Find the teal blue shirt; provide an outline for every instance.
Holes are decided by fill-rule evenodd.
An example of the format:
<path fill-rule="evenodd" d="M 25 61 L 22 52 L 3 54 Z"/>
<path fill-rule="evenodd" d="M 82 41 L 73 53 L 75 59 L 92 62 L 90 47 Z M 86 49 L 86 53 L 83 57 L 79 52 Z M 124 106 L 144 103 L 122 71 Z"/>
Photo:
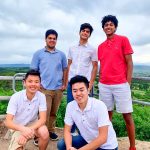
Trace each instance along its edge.
<path fill-rule="evenodd" d="M 62 87 L 63 73 L 64 69 L 68 68 L 67 67 L 67 60 L 65 55 L 62 51 L 55 49 L 55 50 L 51 52 L 49 51 L 45 48 L 43 48 L 34 53 L 31 64 L 30 68 L 33 69 L 38 70 L 40 73 L 41 79 L 41 83 L 44 88 L 48 90 L 55 90 L 60 89 L 61 85 Z"/>

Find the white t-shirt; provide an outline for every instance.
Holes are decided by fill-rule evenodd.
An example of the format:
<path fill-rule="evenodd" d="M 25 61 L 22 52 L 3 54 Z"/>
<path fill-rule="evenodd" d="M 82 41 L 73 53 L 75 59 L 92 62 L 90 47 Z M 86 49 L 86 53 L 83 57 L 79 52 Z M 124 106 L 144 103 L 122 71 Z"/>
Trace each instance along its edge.
<path fill-rule="evenodd" d="M 38 119 L 38 112 L 45 111 L 47 110 L 46 101 L 45 95 L 42 93 L 38 91 L 36 93 L 32 100 L 28 100 L 26 94 L 26 90 L 23 90 L 18 92 L 14 94 L 13 94 L 9 102 L 7 109 L 7 114 L 11 114 L 14 115 L 14 120 L 13 120 L 16 124 L 27 125 L 34 121 Z"/>
<path fill-rule="evenodd" d="M 88 102 L 84 111 L 81 111 L 76 101 L 75 100 L 69 103 L 68 104 L 66 109 L 65 120 L 65 124 L 72 126 L 73 124 L 74 123 L 75 123 L 80 132 L 82 137 L 89 143 L 93 140 L 99 135 L 99 131 L 98 128 L 104 126 L 109 126 L 108 129 L 108 135 L 107 142 L 104 144 L 100 146 L 100 148 L 107 149 L 113 149 L 117 147 L 118 145 L 118 144 L 115 131 L 114 130 L 111 122 L 110 122 L 107 109 L 104 103 L 101 101 L 94 98 L 89 97 L 88 100 Z"/>
<path fill-rule="evenodd" d="M 69 82 L 71 78 L 77 75 L 82 75 L 86 77 L 89 81 L 91 77 L 92 65 L 92 61 L 98 61 L 96 49 L 92 47 L 92 46 L 87 43 L 88 44 L 83 45 L 79 45 L 79 44 L 70 48 L 68 54 L 68 59 L 71 59 L 72 61 L 72 63 L 70 67 L 69 74 Z"/>

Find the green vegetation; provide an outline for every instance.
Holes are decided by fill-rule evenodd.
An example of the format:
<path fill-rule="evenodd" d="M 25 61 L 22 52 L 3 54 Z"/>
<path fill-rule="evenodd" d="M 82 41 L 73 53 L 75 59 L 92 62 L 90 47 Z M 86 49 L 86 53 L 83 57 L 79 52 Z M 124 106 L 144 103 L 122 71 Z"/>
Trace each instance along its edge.
<path fill-rule="evenodd" d="M 150 141 L 150 114 L 150 106 L 145 106 L 134 104 L 134 111 L 133 116 L 136 127 L 136 139 L 144 140 L 146 141 Z M 150 82 L 143 81 L 139 80 L 133 80 L 131 87 L 132 89 L 132 95 L 133 99 L 145 101 L 150 102 Z M 113 125 L 118 137 L 122 137 L 127 136 L 124 120 L 122 119 L 122 115 L 117 113 L 114 113 L 113 120 Z M 56 125 L 59 127 L 63 127 L 64 125 L 64 120 L 66 104 L 66 96 L 64 96 L 62 102 L 58 111 L 57 116 Z M 10 96 L 13 94 L 12 85 L 12 81 L 0 81 L 0 96 Z M 20 72 L 22 73 L 26 72 L 29 68 L 0 68 L 0 76 L 8 76 L 13 75 Z M 0 114 L 5 114 L 8 103 L 7 101 L 0 101 Z M 21 81 L 17 81 L 16 86 L 17 90 L 21 90 L 22 88 L 22 83 Z M 98 78 L 95 82 L 95 84 L 94 93 L 98 93 Z M 150 77 L 150 73 L 146 75 Z M 98 95 L 94 97 L 97 97 L 98 99 Z M 137 77 L 137 73 L 136 71 L 136 75 Z"/>

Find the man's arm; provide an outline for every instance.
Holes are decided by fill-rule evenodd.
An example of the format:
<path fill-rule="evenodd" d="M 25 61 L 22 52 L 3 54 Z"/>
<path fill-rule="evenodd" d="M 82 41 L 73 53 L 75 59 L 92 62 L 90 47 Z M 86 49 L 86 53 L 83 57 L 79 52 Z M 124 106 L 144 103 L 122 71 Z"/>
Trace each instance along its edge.
<path fill-rule="evenodd" d="M 92 61 L 92 65 L 93 69 L 92 67 L 91 78 L 89 83 L 89 87 L 88 91 L 90 92 L 94 84 L 94 81 L 96 77 L 98 68 L 98 62 L 96 61 Z"/>
<path fill-rule="evenodd" d="M 67 72 L 67 84 L 68 82 L 69 74 L 71 63 L 72 65 L 72 60 L 70 59 L 68 59 L 68 63 Z"/>
<path fill-rule="evenodd" d="M 67 81 L 68 83 L 67 77 L 68 77 L 67 73 L 67 69 L 66 67 L 63 71 L 63 81 L 62 90 L 64 91 L 67 87 Z"/>
<path fill-rule="evenodd" d="M 127 80 L 130 85 L 132 80 L 133 66 L 132 56 L 130 53 L 129 55 L 125 55 L 125 58 L 127 66 Z"/>
<path fill-rule="evenodd" d="M 99 134 L 97 138 L 96 138 L 92 141 L 86 145 L 82 147 L 79 149 L 77 150 L 94 150 L 100 147 L 101 147 L 102 144 L 106 143 L 108 134 L 108 126 L 102 126 L 104 127 L 99 127 Z"/>
<path fill-rule="evenodd" d="M 65 124 L 64 131 L 64 138 L 66 146 L 66 150 L 70 150 L 70 149 L 72 146 L 72 141 L 71 130 L 71 126 Z"/>
<path fill-rule="evenodd" d="M 39 112 L 39 119 L 29 127 L 32 129 L 35 130 L 37 129 L 46 123 L 46 111 L 43 111 Z"/>
<path fill-rule="evenodd" d="M 8 114 L 7 113 L 6 118 L 4 122 L 7 128 L 18 131 L 20 131 L 25 138 L 28 139 L 32 138 L 34 135 L 34 130 L 31 129 L 31 128 L 23 126 L 24 125 L 20 125 L 13 122 L 14 115 L 10 114 Z"/>

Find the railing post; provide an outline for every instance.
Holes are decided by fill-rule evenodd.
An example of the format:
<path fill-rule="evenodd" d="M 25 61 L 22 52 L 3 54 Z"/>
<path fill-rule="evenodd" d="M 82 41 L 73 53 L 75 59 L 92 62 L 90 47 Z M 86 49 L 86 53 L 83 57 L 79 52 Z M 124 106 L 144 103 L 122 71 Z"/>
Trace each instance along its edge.
<path fill-rule="evenodd" d="M 16 87 L 16 77 L 21 76 L 22 78 L 23 79 L 25 75 L 25 73 L 18 73 L 14 75 L 13 78 L 12 84 L 12 88 L 14 92 L 17 92 Z M 24 89 L 23 82 L 22 84 L 22 85 Z"/>

